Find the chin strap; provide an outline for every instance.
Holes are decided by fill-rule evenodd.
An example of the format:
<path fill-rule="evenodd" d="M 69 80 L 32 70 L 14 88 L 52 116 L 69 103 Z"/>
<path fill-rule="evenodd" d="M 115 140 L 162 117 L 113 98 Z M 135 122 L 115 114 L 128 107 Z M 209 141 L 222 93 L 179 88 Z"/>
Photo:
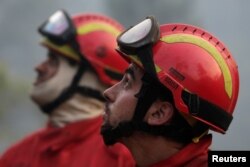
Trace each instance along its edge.
<path fill-rule="evenodd" d="M 49 114 L 57 107 L 73 96 L 73 94 L 75 91 L 81 78 L 81 77 L 85 71 L 85 69 L 79 67 L 76 74 L 75 75 L 69 87 L 64 90 L 55 100 L 50 103 L 47 104 L 43 106 L 41 106 L 41 109 L 44 113 Z"/>
<path fill-rule="evenodd" d="M 78 86 L 80 80 L 82 76 L 86 70 L 86 68 L 81 68 L 87 66 L 80 65 L 80 67 L 74 77 L 69 87 L 67 88 L 53 101 L 52 102 L 40 107 L 43 112 L 47 114 L 50 114 L 53 110 L 66 101 L 72 97 L 75 93 L 79 93 L 79 94 L 97 99 L 101 101 L 105 101 L 104 97 L 103 97 L 101 92 L 85 86 Z"/>
<path fill-rule="evenodd" d="M 173 139 L 178 142 L 184 143 L 184 144 L 188 143 L 192 141 L 195 143 L 198 143 L 200 139 L 208 133 L 208 126 L 205 125 L 201 123 L 196 123 L 198 124 L 193 127 L 192 127 L 185 121 L 183 117 L 177 114 L 177 115 L 173 124 L 154 126 L 150 125 L 147 123 L 143 121 L 134 121 L 134 120 L 126 122 L 122 122 L 115 128 L 109 125 L 103 126 L 101 128 L 101 133 L 103 137 L 104 141 L 106 145 L 112 145 L 116 143 L 117 141 L 123 137 L 128 137 L 132 135 L 135 131 L 140 131 L 148 133 L 155 136 L 160 136 L 167 137 Z"/>
<path fill-rule="evenodd" d="M 199 122 L 192 128 L 185 119 L 177 112 L 175 113 L 173 118 L 170 124 L 157 126 L 153 126 L 143 121 L 144 118 L 148 110 L 152 104 L 159 96 L 162 92 L 166 92 L 166 90 L 163 90 L 162 86 L 156 82 L 148 75 L 144 74 L 142 78 L 143 83 L 141 88 L 139 92 L 135 95 L 138 99 L 137 105 L 135 110 L 134 115 L 132 120 L 127 122 L 121 122 L 117 127 L 113 128 L 112 126 L 108 125 L 102 127 L 101 132 L 103 136 L 104 141 L 106 145 L 111 145 L 117 142 L 117 140 L 123 137 L 128 137 L 132 135 L 136 131 L 142 131 L 154 135 L 159 136 L 163 136 L 168 137 L 182 143 L 187 143 L 191 141 L 198 142 L 201 137 L 206 133 L 203 132 L 207 132 L 208 128 L 205 124 Z M 174 110 L 177 111 L 177 109 Z"/>
<path fill-rule="evenodd" d="M 115 129 L 111 126 L 102 126 L 101 131 L 104 141 L 106 145 L 112 145 L 116 143 L 118 139 L 120 139 L 123 137 L 128 137 L 132 135 L 135 131 L 140 131 L 148 133 L 155 136 L 161 136 L 170 138 L 182 143 L 187 143 L 191 141 L 193 137 L 193 130 L 191 126 L 186 123 L 178 124 L 174 124 L 155 126 L 149 125 L 149 124 L 143 121 L 137 121 L 131 120 L 133 121 L 124 122 L 120 123 Z"/>
<path fill-rule="evenodd" d="M 133 120 L 138 121 L 142 120 L 146 114 L 148 110 L 152 104 L 158 97 L 158 95 L 160 92 L 157 82 L 150 76 L 145 73 L 142 78 L 142 85 L 140 90 L 135 96 L 138 100 L 135 110 L 133 118 Z"/>
<path fill-rule="evenodd" d="M 82 76 L 86 70 L 87 68 L 91 68 L 91 66 L 88 61 L 83 57 L 85 57 L 80 51 L 80 47 L 76 39 L 72 39 L 70 42 L 70 45 L 79 56 L 80 60 L 79 66 L 78 70 L 73 79 L 69 87 L 64 90 L 54 101 L 50 103 L 40 107 L 43 112 L 47 114 L 49 114 L 56 108 L 63 103 L 69 99 L 77 92 L 83 95 L 95 98 L 102 101 L 105 101 L 104 96 L 103 98 L 102 93 L 94 89 L 83 86 L 78 86 L 79 83 Z"/>

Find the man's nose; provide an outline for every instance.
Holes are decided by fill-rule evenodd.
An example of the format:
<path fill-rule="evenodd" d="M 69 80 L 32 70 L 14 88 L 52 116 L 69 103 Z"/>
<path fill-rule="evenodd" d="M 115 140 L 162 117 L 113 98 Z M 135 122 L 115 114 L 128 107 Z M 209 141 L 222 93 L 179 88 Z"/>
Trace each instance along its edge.
<path fill-rule="evenodd" d="M 40 73 L 46 70 L 46 61 L 43 61 L 43 62 L 35 66 L 34 70 L 39 73 Z"/>
<path fill-rule="evenodd" d="M 115 99 L 115 92 L 114 94 L 115 91 L 114 90 L 116 85 L 113 85 L 113 86 L 105 90 L 103 93 L 104 98 L 109 102 L 113 102 Z"/>

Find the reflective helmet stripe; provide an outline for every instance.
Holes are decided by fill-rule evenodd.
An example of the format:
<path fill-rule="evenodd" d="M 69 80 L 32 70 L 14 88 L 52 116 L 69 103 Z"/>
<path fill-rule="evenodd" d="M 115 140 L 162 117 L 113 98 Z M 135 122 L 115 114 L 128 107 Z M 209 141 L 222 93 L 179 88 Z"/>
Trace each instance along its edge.
<path fill-rule="evenodd" d="M 96 31 L 104 31 L 109 33 L 115 36 L 115 37 L 119 35 L 120 32 L 121 31 L 110 25 L 109 24 L 92 22 L 93 23 L 84 24 L 84 25 L 77 28 L 77 33 L 78 35 L 82 35 L 90 33 Z M 49 39 L 45 39 L 45 40 L 41 42 L 44 45 L 54 50 L 59 52 L 68 57 L 78 62 L 80 61 L 80 60 L 77 53 L 68 45 L 64 45 L 60 46 L 56 45 L 48 40 Z"/>
<path fill-rule="evenodd" d="M 84 25 L 77 28 L 77 34 L 82 35 L 92 32 L 97 31 L 104 31 L 114 35 L 115 37 L 119 35 L 121 31 L 120 30 L 115 28 L 115 27 L 108 24 L 103 23 L 99 23 L 93 22 L 92 23 L 84 24 Z"/>
<path fill-rule="evenodd" d="M 125 57 L 131 60 L 131 61 L 135 63 L 141 67 L 143 67 L 143 66 L 140 60 L 137 55 L 130 55 Z M 162 70 L 158 65 L 154 64 L 155 66 L 156 73 L 160 73 Z"/>
<path fill-rule="evenodd" d="M 166 43 L 176 43 L 180 42 L 184 43 L 188 43 L 196 45 L 207 51 L 215 60 L 219 66 L 222 72 L 224 80 L 225 90 L 230 99 L 232 96 L 232 79 L 230 71 L 228 67 L 228 66 L 218 50 L 217 50 L 215 46 L 210 43 L 206 40 L 200 37 L 188 34 L 171 34 L 173 35 L 168 35 L 161 38 L 160 40 Z"/>
<path fill-rule="evenodd" d="M 78 55 L 69 45 L 65 45 L 59 46 L 53 43 L 47 39 L 45 39 L 40 43 L 43 45 L 62 54 L 69 58 L 74 60 L 78 62 L 80 61 L 80 59 Z"/>

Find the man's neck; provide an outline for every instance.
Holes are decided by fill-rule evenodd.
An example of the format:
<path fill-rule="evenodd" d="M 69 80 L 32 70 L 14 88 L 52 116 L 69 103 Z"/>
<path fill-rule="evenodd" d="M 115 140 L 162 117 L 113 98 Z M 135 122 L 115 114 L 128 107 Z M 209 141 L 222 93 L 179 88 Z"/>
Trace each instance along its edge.
<path fill-rule="evenodd" d="M 166 159 L 176 153 L 184 147 L 184 145 L 176 142 L 172 140 L 170 140 L 160 136 L 153 136 L 146 134 L 142 132 L 135 132 L 132 136 L 128 138 L 124 138 L 123 142 L 128 148 L 132 154 L 136 162 L 138 167 L 150 166 L 163 160 Z"/>
<path fill-rule="evenodd" d="M 63 127 L 68 124 L 83 120 L 94 118 L 101 115 L 103 111 L 103 106 L 104 104 L 98 100 L 94 99 L 95 98 L 90 98 L 75 94 L 70 100 L 69 100 L 57 108 L 52 113 L 49 117 L 49 123 L 55 127 Z"/>

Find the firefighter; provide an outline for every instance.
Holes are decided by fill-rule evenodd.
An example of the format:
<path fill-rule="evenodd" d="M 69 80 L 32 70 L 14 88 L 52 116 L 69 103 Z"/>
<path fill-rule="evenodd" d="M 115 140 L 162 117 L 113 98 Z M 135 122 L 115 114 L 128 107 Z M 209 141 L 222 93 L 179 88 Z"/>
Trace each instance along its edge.
<path fill-rule="evenodd" d="M 114 167 L 128 167 L 133 166 L 133 161 L 127 149 L 123 146 L 119 144 L 112 147 L 106 147 L 100 134 L 100 127 L 102 123 L 102 118 L 104 103 L 104 99 L 101 92 L 109 86 L 117 82 L 128 65 L 115 51 L 117 35 L 123 30 L 122 26 L 116 21 L 106 16 L 98 14 L 82 14 L 76 15 L 71 18 L 65 10 L 60 10 L 55 13 L 39 27 L 39 33 L 43 36 L 42 44 L 48 51 L 47 58 L 40 64 L 35 67 L 37 75 L 31 94 L 32 99 L 48 117 L 48 125 L 44 128 L 35 132 L 14 145 L 4 153 L 0 160 L 0 167 L 80 167 L 84 166 L 89 167 L 101 167 L 105 166 Z"/>
<path fill-rule="evenodd" d="M 155 18 L 150 16 L 138 24 L 126 30 L 118 36 L 117 41 L 119 47 L 117 50 L 124 59 L 131 63 L 125 73 L 122 80 L 105 91 L 104 95 L 107 100 L 102 131 L 103 139 L 107 145 L 112 145 L 117 142 L 125 145 L 130 151 L 139 167 L 144 166 L 161 167 L 165 166 L 174 167 L 181 167 L 208 166 L 208 150 L 212 140 L 212 136 L 207 131 L 212 130 L 224 134 L 227 130 L 232 120 L 232 115 L 237 101 L 239 88 L 239 77 L 237 65 L 230 52 L 222 42 L 212 35 L 199 27 L 183 24 L 166 24 L 159 26 Z"/>

